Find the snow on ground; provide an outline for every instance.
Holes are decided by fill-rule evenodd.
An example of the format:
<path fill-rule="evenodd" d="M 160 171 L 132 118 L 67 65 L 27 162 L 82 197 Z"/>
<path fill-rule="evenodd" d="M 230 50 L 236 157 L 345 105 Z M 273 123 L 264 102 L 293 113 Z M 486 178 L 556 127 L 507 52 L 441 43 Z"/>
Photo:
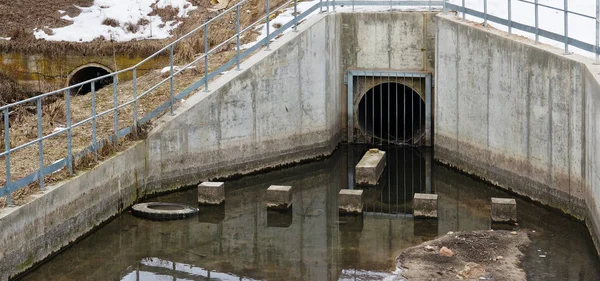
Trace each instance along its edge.
<path fill-rule="evenodd" d="M 70 25 L 63 27 L 50 29 L 50 35 L 41 29 L 34 30 L 34 34 L 37 39 L 43 39 L 54 41 L 89 42 L 99 37 L 103 37 L 107 40 L 113 40 L 121 42 L 136 39 L 162 39 L 170 37 L 170 32 L 182 22 L 178 21 L 164 21 L 159 15 L 149 16 L 153 10 L 152 5 L 154 4 L 156 8 L 162 8 L 171 7 L 179 9 L 177 17 L 182 18 L 187 17 L 189 12 L 197 8 L 186 0 L 95 0 L 93 6 L 89 7 L 79 7 L 81 13 L 73 19 L 66 14 L 60 18 L 74 22 Z M 118 26 L 115 27 L 103 24 L 105 19 L 113 19 L 117 21 Z M 130 25 L 137 26 L 137 31 L 133 28 L 128 28 Z"/>
<path fill-rule="evenodd" d="M 282 26 L 287 23 L 293 20 L 293 15 L 294 10 L 293 6 L 286 9 L 270 21 L 270 33 L 276 30 L 278 26 Z M 387 11 L 391 8 L 388 6 L 355 6 L 354 8 L 351 6 L 336 6 L 335 11 L 338 12 L 368 12 Z M 265 38 L 267 32 L 266 24 L 260 24 L 254 29 L 260 33 L 260 34 L 255 41 L 240 46 L 241 49 L 247 49 L 251 47 L 259 41 Z M 297 13 L 300 14 L 319 3 L 319 0 L 312 0 L 314 1 L 297 2 Z M 405 10 L 426 10 L 430 8 L 427 6 L 410 6 L 404 7 L 394 6 L 394 9 Z M 306 19 L 311 16 L 320 13 L 318 8 L 305 18 Z M 293 30 L 293 27 L 284 31 L 283 34 L 284 34 Z M 333 13 L 333 8 L 331 5 L 328 10 Z M 326 11 L 326 7 L 323 5 L 323 11 Z"/>
<path fill-rule="evenodd" d="M 591 44 L 595 44 L 596 39 L 595 20 L 572 14 L 568 16 L 569 21 L 568 32 L 569 37 Z M 539 7 L 538 11 L 539 25 L 540 28 L 558 34 L 563 34 L 564 30 L 564 13 L 549 8 Z M 517 0 L 512 0 L 512 20 L 526 25 L 535 26 L 535 10 L 534 5 Z M 568 0 L 568 10 L 593 17 L 596 16 L 596 0 Z M 488 13 L 492 15 L 507 19 L 508 17 L 508 0 L 488 0 Z M 482 0 L 465 0 L 465 7 L 484 12 L 484 5 Z M 538 3 L 557 8 L 564 9 L 564 0 L 538 0 Z M 564 42 L 559 42 L 545 38 L 540 36 L 540 42 L 564 49 Z M 587 56 L 593 56 L 595 54 L 570 46 L 568 51 Z M 535 40 L 535 35 L 530 33 L 525 32 L 512 28 L 514 34 L 521 35 Z M 489 25 L 504 31 L 508 31 L 508 27 L 493 22 Z M 467 15 L 465 19 L 483 23 L 482 19 Z M 457 5 L 462 5 L 462 0 L 450 0 L 447 2 Z"/>
<path fill-rule="evenodd" d="M 595 21 L 576 15 L 569 15 L 569 37 L 591 44 L 595 44 Z M 563 35 L 564 27 L 564 13 L 540 6 L 539 10 L 539 24 L 540 28 Z M 534 5 L 517 0 L 512 0 L 512 20 L 535 27 Z M 590 16 L 595 17 L 596 7 L 596 0 L 568 0 L 568 10 Z M 508 19 L 508 0 L 488 0 L 488 14 Z M 286 10 L 270 21 L 270 32 L 277 30 L 276 26 L 280 26 L 287 23 L 293 19 L 293 7 Z M 250 48 L 257 42 L 265 38 L 266 34 L 266 24 L 258 25 L 255 30 L 261 32 L 256 41 L 240 46 L 244 49 Z M 354 11 L 389 11 L 389 6 L 355 6 Z M 483 12 L 484 8 L 483 0 L 465 0 L 466 7 Z M 562 9 L 564 5 L 564 0 L 540 0 L 538 3 Z M 320 2 L 317 0 L 298 3 L 297 11 L 301 13 Z M 564 49 L 564 43 L 540 37 L 540 41 Z M 412 6 L 401 7 L 395 5 L 393 9 L 404 10 L 427 10 L 427 6 L 418 7 Z M 592 53 L 570 46 L 570 51 L 587 56 L 594 56 Z M 534 39 L 536 35 L 513 29 L 513 33 Z M 335 12 L 352 12 L 352 6 L 338 7 Z M 508 27 L 493 23 L 489 24 L 501 30 L 508 31 Z M 483 19 L 478 18 L 467 15 L 466 19 L 483 23 Z M 447 0 L 451 4 L 462 5 L 462 0 Z M 318 9 L 310 15 L 319 13 Z M 283 32 L 291 32 L 291 28 Z M 333 11 L 331 6 L 329 11 Z"/>

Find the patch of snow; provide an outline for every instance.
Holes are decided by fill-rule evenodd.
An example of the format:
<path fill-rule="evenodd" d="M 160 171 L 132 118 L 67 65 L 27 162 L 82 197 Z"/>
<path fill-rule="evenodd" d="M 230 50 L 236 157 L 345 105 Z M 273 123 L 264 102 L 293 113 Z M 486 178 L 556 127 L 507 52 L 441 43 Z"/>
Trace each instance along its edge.
<path fill-rule="evenodd" d="M 161 74 L 170 73 L 170 66 L 169 66 L 162 68 L 160 72 Z M 176 72 L 183 69 L 183 67 L 177 66 L 173 66 L 173 71 Z M 193 66 L 190 66 L 185 70 L 190 69 L 194 69 L 197 67 Z"/>
<path fill-rule="evenodd" d="M 595 20 L 582 17 L 571 13 L 568 17 L 569 21 L 568 32 L 569 37 L 591 44 L 595 44 Z M 544 7 L 539 7 L 538 12 L 538 22 L 540 28 L 554 33 L 560 34 L 564 34 L 564 13 L 559 11 Z M 512 1 L 512 11 L 511 16 L 513 21 L 531 26 L 535 26 L 535 9 L 533 4 L 517 1 Z M 584 0 L 569 0 L 568 5 L 568 10 L 589 16 L 595 17 L 596 9 L 596 1 Z M 505 0 L 488 0 L 488 14 L 507 19 L 508 17 L 508 2 Z M 482 0 L 465 0 L 465 5 L 467 8 L 483 12 L 485 7 Z M 564 0 L 539 0 L 537 3 L 561 9 L 564 9 Z M 564 42 L 559 42 L 540 36 L 540 42 L 560 48 L 564 48 Z M 535 34 L 524 32 L 513 28 L 512 32 L 517 35 L 535 39 Z M 569 46 L 569 51 L 588 56 L 593 56 L 593 53 Z M 490 21 L 490 25 L 500 30 L 508 32 L 508 27 Z M 483 19 L 466 15 L 467 20 L 478 22 L 483 22 Z M 462 5 L 462 0 L 450 0 L 447 2 L 457 5 Z M 458 16 L 462 17 L 461 12 Z"/>
<path fill-rule="evenodd" d="M 11 37 L 0 37 L 0 40 L 11 40 Z"/>
<path fill-rule="evenodd" d="M 34 34 L 37 39 L 43 39 L 51 41 L 88 42 L 103 36 L 106 40 L 113 40 L 121 42 L 137 39 L 163 39 L 171 36 L 171 31 L 180 25 L 182 21 L 170 21 L 164 22 L 159 15 L 149 16 L 153 11 L 152 5 L 155 4 L 155 8 L 162 8 L 171 7 L 179 9 L 177 17 L 182 18 L 187 17 L 189 12 L 198 8 L 186 0 L 138 0 L 134 1 L 118 0 L 95 0 L 91 7 L 78 7 L 82 12 L 76 17 L 72 17 L 65 15 L 60 18 L 74 22 L 70 25 L 51 29 L 51 35 L 40 29 L 35 29 Z M 128 32 L 127 28 L 130 24 L 135 25 L 142 19 L 148 22 L 147 24 L 138 26 L 137 32 Z M 119 26 L 115 27 L 104 25 L 101 23 L 108 18 L 118 21 Z"/>

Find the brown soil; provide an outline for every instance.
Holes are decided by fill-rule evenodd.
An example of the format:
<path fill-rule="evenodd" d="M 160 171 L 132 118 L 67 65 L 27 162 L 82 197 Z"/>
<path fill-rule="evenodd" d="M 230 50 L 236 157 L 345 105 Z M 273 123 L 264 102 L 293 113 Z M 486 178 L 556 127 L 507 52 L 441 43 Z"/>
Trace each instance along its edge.
<path fill-rule="evenodd" d="M 510 231 L 490 231 L 461 232 L 449 234 L 405 250 L 396 258 L 397 266 L 403 269 L 401 275 L 408 280 L 478 280 L 482 278 L 494 280 L 508 280 L 513 281 L 526 280 L 526 274 L 520 267 L 520 261 L 523 255 L 523 251 L 531 242 L 526 232 L 522 230 L 512 235 Z M 441 256 L 439 252 L 442 247 L 446 247 L 455 253 L 453 257 Z"/>

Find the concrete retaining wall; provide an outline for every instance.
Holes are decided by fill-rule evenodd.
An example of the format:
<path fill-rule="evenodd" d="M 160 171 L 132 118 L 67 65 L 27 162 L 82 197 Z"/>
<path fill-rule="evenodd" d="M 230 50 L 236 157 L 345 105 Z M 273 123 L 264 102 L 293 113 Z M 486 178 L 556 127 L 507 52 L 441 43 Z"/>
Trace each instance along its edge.
<path fill-rule="evenodd" d="M 435 110 L 435 157 L 439 160 L 547 205 L 557 208 L 587 222 L 597 243 L 599 209 L 594 203 L 600 194 L 596 186 L 595 163 L 600 160 L 593 150 L 598 139 L 596 117 L 600 105 L 595 107 L 592 102 L 600 102 L 599 68 L 591 65 L 592 60 L 574 55 L 564 56 L 558 49 L 542 45 L 534 45 L 532 41 L 461 21 L 453 15 L 439 15 L 437 25 L 436 83 Z"/>
<path fill-rule="evenodd" d="M 137 143 L 125 151 L 68 181 L 49 188 L 27 204 L 14 208 L 0 210 L 0 280 L 7 280 L 76 240 L 146 195 L 178 188 L 211 178 L 241 174 L 330 154 L 339 142 L 341 134 L 340 122 L 340 88 L 344 81 L 339 81 L 339 39 L 332 35 L 340 28 L 336 15 L 318 15 L 300 25 L 298 33 L 289 32 L 271 45 L 272 51 L 260 51 L 242 64 L 242 71 L 231 71 L 210 84 L 210 92 L 199 92 L 180 104 L 174 115 L 160 118 L 146 140 Z"/>

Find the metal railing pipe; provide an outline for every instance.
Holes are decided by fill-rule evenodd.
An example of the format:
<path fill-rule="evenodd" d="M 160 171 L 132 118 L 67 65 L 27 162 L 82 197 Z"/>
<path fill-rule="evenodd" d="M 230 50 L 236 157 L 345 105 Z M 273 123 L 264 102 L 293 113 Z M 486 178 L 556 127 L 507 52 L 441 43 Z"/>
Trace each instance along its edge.
<path fill-rule="evenodd" d="M 11 152 L 10 143 L 10 127 L 9 112 L 8 108 L 3 109 L 4 117 L 4 133 L 5 149 L 8 153 L 5 158 L 6 170 L 6 182 L 5 186 L 6 186 L 5 190 L 7 195 L 7 205 L 11 206 L 12 204 L 11 191 L 7 189 L 11 181 L 11 175 L 10 150 Z"/>
<path fill-rule="evenodd" d="M 44 161 L 43 138 L 43 127 L 42 129 L 43 123 L 42 102 L 42 98 L 38 98 L 36 102 L 37 116 L 38 142 L 39 161 L 39 165 L 40 167 L 38 171 L 39 177 L 39 181 L 40 189 L 44 191 L 44 176 L 42 172 L 42 170 L 44 167 Z"/>
<path fill-rule="evenodd" d="M 539 43 L 539 9 L 538 0 L 535 0 L 534 6 L 535 14 L 535 31 L 536 29 L 535 36 L 535 42 L 538 43 Z"/>
<path fill-rule="evenodd" d="M 569 54 L 568 41 L 568 0 L 564 0 L 564 46 L 565 50 L 564 54 L 567 55 Z"/>
<path fill-rule="evenodd" d="M 69 173 L 72 175 L 74 172 L 73 167 L 73 163 L 72 138 L 72 133 L 71 106 L 71 102 L 70 91 L 68 88 L 65 92 L 66 108 L 66 117 L 67 143 L 68 153 L 67 157 Z"/>

